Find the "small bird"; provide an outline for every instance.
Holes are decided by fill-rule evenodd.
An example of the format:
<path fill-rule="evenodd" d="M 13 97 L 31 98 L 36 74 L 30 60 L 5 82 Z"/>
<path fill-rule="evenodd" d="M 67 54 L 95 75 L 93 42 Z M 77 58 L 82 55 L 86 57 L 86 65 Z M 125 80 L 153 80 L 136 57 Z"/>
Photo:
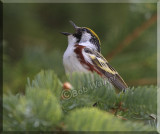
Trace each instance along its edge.
<path fill-rule="evenodd" d="M 90 28 L 84 27 L 79 27 L 76 25 L 71 21 L 70 22 L 73 26 L 75 29 L 75 33 L 62 32 L 62 34 L 67 36 L 68 38 L 68 46 L 63 56 L 63 62 L 65 70 L 65 72 L 70 74 L 74 72 L 85 72 L 83 73 L 91 72 L 95 72 L 99 74 L 99 75 L 108 79 L 109 81 L 115 88 L 121 90 L 119 91 L 123 91 L 129 87 L 127 85 L 122 78 L 114 68 L 110 65 L 109 64 L 107 60 L 102 56 L 101 52 L 100 43 L 101 45 L 100 40 L 96 33 L 92 30 Z"/>

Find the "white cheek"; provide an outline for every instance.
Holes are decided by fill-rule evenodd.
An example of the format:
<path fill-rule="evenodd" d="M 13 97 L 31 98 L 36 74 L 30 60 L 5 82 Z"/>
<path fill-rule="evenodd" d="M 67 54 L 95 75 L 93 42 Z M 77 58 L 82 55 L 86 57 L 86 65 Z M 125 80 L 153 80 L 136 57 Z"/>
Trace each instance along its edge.
<path fill-rule="evenodd" d="M 85 33 L 82 35 L 81 42 L 85 42 L 90 40 L 91 39 L 91 35 L 89 33 Z"/>
<path fill-rule="evenodd" d="M 68 45 L 74 45 L 76 43 L 76 39 L 73 35 L 69 35 L 68 38 Z"/>

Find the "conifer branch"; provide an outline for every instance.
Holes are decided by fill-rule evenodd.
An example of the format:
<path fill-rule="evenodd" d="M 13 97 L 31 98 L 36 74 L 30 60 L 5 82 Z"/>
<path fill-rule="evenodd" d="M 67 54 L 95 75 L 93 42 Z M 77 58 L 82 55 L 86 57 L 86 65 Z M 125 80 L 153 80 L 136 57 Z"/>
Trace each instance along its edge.
<path fill-rule="evenodd" d="M 108 61 L 112 59 L 118 54 L 126 47 L 130 44 L 137 38 L 146 30 L 150 27 L 155 23 L 156 23 L 157 19 L 157 14 L 154 14 L 151 18 L 146 21 L 141 25 L 133 30 L 133 32 L 126 36 L 124 40 L 118 44 L 116 48 L 107 55 L 106 58 Z"/>

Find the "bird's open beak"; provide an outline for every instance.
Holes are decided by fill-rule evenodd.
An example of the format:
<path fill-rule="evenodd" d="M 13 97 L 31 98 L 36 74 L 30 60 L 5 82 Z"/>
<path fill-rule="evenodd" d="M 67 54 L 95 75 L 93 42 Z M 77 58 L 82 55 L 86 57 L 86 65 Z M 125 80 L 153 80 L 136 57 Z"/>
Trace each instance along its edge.
<path fill-rule="evenodd" d="M 79 28 L 73 21 L 69 21 L 71 24 L 75 29 L 76 30 Z"/>
<path fill-rule="evenodd" d="M 66 36 L 68 36 L 72 34 L 67 32 L 66 32 L 62 32 L 60 33 Z"/>
<path fill-rule="evenodd" d="M 69 21 L 74 28 L 75 28 L 76 32 L 77 32 L 80 27 L 79 27 L 76 25 L 74 25 L 76 24 L 71 21 Z M 62 32 L 60 33 L 66 36 L 73 35 L 70 33 L 66 32 Z"/>

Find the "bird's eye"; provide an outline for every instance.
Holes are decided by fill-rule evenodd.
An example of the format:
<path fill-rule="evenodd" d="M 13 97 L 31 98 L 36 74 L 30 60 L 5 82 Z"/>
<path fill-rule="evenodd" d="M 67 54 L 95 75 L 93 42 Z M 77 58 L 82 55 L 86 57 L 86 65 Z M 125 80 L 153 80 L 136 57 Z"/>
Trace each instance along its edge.
<path fill-rule="evenodd" d="M 82 29 L 83 33 L 84 32 L 88 31 L 86 29 Z"/>

